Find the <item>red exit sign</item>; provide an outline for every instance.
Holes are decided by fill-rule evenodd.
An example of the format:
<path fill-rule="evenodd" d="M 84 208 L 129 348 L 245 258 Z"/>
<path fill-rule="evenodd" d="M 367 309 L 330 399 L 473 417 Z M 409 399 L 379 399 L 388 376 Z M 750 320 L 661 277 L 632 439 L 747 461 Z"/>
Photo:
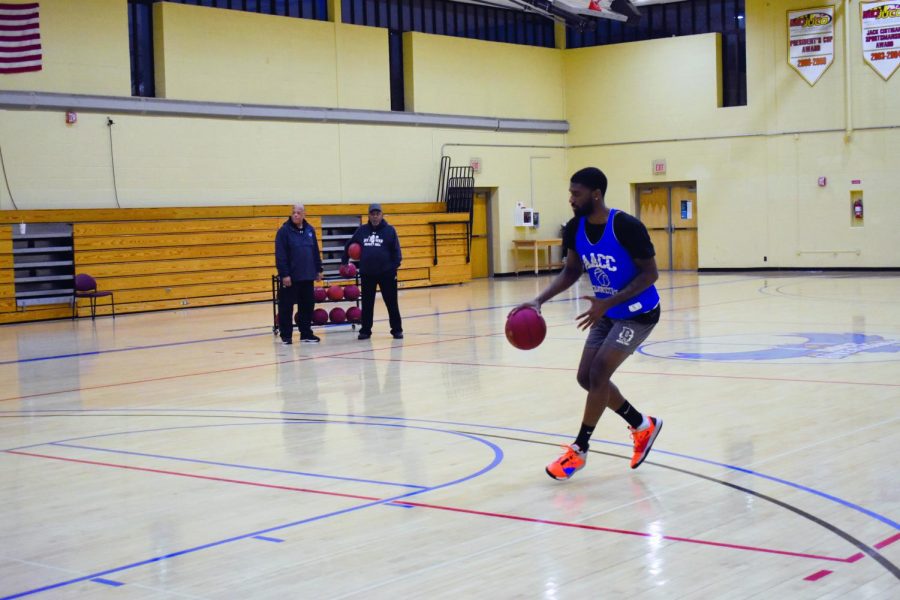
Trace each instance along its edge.
<path fill-rule="evenodd" d="M 652 161 L 652 170 L 654 175 L 659 175 L 666 174 L 666 159 L 657 159 Z"/>

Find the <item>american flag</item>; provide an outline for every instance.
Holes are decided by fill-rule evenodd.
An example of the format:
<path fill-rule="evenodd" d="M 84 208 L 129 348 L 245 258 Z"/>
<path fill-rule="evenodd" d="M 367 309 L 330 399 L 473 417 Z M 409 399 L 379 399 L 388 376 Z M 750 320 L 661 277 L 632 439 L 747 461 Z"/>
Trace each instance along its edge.
<path fill-rule="evenodd" d="M 39 27 L 39 4 L 35 2 L 19 4 L 0 3 L 0 74 L 7 74 L 42 70 L 42 50 Z"/>

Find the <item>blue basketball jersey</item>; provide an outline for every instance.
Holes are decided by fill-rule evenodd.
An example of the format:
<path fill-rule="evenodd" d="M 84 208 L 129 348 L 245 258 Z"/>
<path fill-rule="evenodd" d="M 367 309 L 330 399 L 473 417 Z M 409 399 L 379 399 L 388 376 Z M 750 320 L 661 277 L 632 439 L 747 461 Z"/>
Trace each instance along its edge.
<path fill-rule="evenodd" d="M 613 226 L 613 220 L 618 210 L 612 208 L 599 243 L 592 244 L 585 233 L 585 218 L 581 218 L 576 236 L 576 249 L 590 278 L 594 294 L 599 299 L 611 297 L 630 283 L 638 273 L 638 269 L 627 251 L 616 238 Z M 651 311 L 659 304 L 660 299 L 656 287 L 652 285 L 636 296 L 610 308 L 604 316 L 615 319 L 631 319 L 637 315 Z"/>

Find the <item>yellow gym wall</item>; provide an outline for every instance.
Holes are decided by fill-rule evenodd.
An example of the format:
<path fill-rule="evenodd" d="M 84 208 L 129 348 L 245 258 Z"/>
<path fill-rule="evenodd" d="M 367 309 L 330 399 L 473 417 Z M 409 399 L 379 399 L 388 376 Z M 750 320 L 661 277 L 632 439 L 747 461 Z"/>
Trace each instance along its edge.
<path fill-rule="evenodd" d="M 39 7 L 42 54 L 42 71 L 0 76 L 0 89 L 7 90 L 123 96 L 130 96 L 131 89 L 127 5 L 126 0 L 40 0 Z"/>
<path fill-rule="evenodd" d="M 487 116 L 495 117 L 558 120 L 565 119 L 565 95 L 561 51 L 554 49 L 475 40 L 407 31 L 403 36 L 406 109 L 413 112 Z"/>
<path fill-rule="evenodd" d="M 163 2 L 154 5 L 154 53 L 157 97 L 186 100 L 390 110 L 387 29 L 337 24 L 333 23 Z"/>
<path fill-rule="evenodd" d="M 872 267 L 900 265 L 896 231 L 900 223 L 900 206 L 892 200 L 900 183 L 896 161 L 900 147 L 900 75 L 885 82 L 861 58 L 859 2 L 850 2 L 850 55 L 853 132 L 845 141 L 843 3 L 836 10 L 834 63 L 812 87 L 787 64 L 787 11 L 812 6 L 803 0 L 772 3 L 761 0 L 746 1 L 748 106 L 717 108 L 718 77 L 715 34 L 566 51 L 567 118 L 570 124 L 568 163 L 574 169 L 591 163 L 602 167 L 610 178 L 609 205 L 635 211 L 632 186 L 637 183 L 698 181 L 700 268 L 770 267 Z M 849 190 L 865 190 L 865 227 L 851 227 Z M 651 166 L 653 159 L 667 159 L 667 175 L 653 176 Z M 818 187 L 817 180 L 827 176 L 827 187 Z"/>

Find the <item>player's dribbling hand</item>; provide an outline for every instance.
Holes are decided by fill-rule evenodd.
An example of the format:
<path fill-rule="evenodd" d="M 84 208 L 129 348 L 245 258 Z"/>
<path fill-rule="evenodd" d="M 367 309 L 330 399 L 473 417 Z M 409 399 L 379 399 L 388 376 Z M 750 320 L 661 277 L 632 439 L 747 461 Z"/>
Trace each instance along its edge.
<path fill-rule="evenodd" d="M 580 330 L 584 330 L 589 328 L 595 324 L 605 313 L 607 309 L 606 302 L 593 296 L 584 296 L 581 298 L 590 301 L 591 306 L 588 310 L 580 314 L 576 317 L 577 325 Z"/>
<path fill-rule="evenodd" d="M 518 305 L 509 313 L 512 314 L 523 309 L 528 308 L 532 309 L 536 311 L 540 314 L 540 303 L 535 300 L 530 301 Z"/>

